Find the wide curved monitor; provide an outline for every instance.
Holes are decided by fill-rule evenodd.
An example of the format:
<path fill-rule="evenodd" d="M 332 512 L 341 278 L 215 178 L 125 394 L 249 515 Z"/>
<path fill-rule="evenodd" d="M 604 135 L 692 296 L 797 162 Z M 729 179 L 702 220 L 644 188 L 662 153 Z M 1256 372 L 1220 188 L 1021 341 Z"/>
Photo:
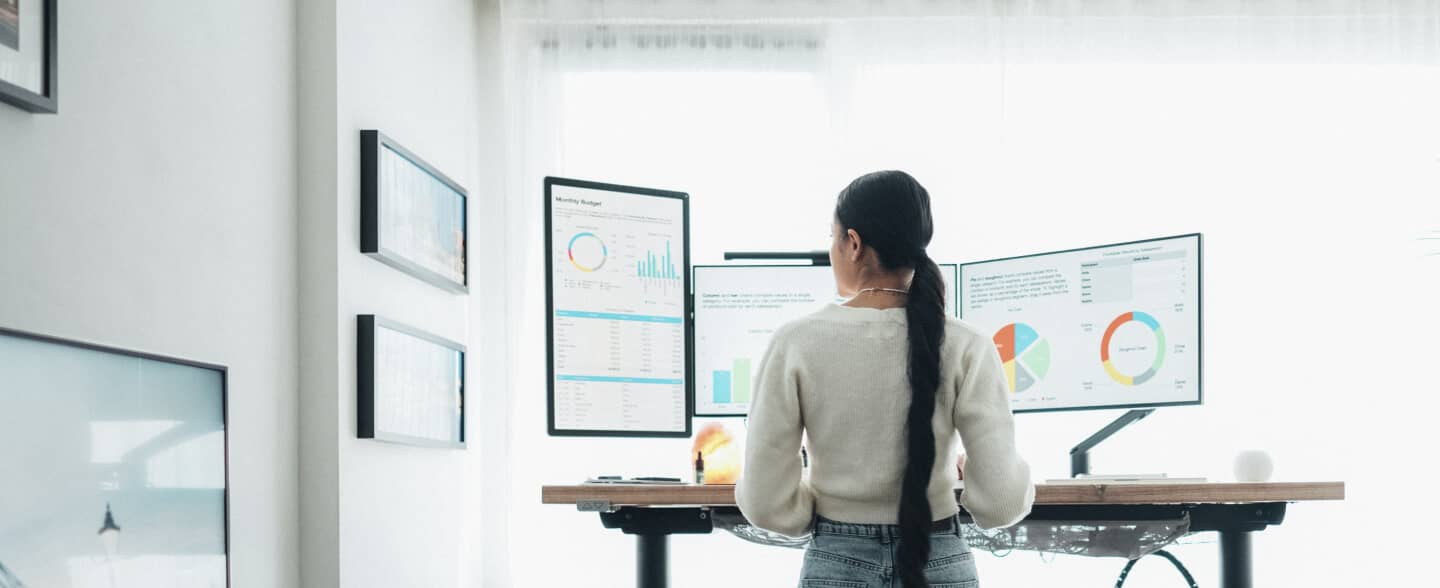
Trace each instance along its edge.
<path fill-rule="evenodd" d="M 1201 234 L 1170 237 L 961 264 L 959 273 L 960 317 L 990 335 L 999 353 L 1014 412 L 1148 407 L 1195 404 L 1202 402 L 1201 371 Z"/>

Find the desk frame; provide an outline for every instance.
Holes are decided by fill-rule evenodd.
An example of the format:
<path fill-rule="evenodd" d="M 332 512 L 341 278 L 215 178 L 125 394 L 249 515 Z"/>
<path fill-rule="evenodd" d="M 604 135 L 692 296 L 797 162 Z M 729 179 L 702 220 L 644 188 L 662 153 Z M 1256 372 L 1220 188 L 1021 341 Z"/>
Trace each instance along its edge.
<path fill-rule="evenodd" d="M 1164 521 L 1189 517 L 1192 532 L 1217 532 L 1219 536 L 1221 588 L 1252 588 L 1252 534 L 1283 522 L 1289 501 L 1344 499 L 1343 482 L 1286 484 L 1149 484 L 1037 485 L 1037 501 L 1026 521 L 1085 523 L 1089 521 Z M 708 534 L 714 530 L 712 512 L 739 513 L 733 499 L 733 487 L 677 487 L 665 488 L 574 486 L 548 486 L 542 489 L 542 503 L 576 505 L 583 511 L 598 511 L 603 526 L 637 537 L 637 585 L 641 588 L 664 588 L 668 586 L 668 537 L 675 534 Z"/>

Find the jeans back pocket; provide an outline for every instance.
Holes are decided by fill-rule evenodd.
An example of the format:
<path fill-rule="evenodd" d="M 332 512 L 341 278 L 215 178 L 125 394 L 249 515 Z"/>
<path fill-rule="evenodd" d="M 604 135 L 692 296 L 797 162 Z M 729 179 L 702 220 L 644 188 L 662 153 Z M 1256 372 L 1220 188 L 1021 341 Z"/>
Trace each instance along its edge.
<path fill-rule="evenodd" d="M 818 579 L 802 579 L 800 583 L 800 588 L 867 588 L 866 582 L 846 580 Z"/>

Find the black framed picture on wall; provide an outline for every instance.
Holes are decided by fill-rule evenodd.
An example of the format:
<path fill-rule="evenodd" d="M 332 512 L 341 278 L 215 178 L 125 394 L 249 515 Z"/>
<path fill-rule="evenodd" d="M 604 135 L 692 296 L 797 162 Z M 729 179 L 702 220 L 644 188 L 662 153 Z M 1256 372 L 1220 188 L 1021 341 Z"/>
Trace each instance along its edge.
<path fill-rule="evenodd" d="M 55 113 L 58 109 L 57 89 L 58 85 L 58 23 L 57 0 L 0 0 L 0 101 L 30 112 L 43 113 Z"/>
<path fill-rule="evenodd" d="M 465 347 L 461 344 L 407 325 L 373 315 L 358 315 L 358 368 L 357 437 L 420 446 L 463 449 L 465 445 Z"/>
<path fill-rule="evenodd" d="M 361 251 L 411 275 L 441 288 L 458 293 L 468 293 L 467 250 L 467 193 L 460 185 L 407 149 L 377 130 L 361 130 Z"/>

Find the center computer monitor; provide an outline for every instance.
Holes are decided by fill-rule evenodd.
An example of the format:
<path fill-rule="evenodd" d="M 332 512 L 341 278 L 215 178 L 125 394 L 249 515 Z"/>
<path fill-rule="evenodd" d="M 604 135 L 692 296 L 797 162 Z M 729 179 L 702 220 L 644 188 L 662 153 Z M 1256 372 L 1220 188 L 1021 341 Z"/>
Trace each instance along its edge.
<path fill-rule="evenodd" d="M 694 415 L 704 417 L 747 416 L 753 395 L 754 378 L 761 358 L 774 331 L 784 324 L 818 310 L 828 303 L 843 301 L 836 292 L 832 270 L 829 266 L 792 265 L 695 266 L 693 281 L 694 343 Z M 945 311 L 953 317 L 957 308 L 956 287 L 957 265 L 941 264 L 940 268 L 946 291 Z"/>
<path fill-rule="evenodd" d="M 1147 407 L 1201 403 L 1201 235 L 1187 235 L 962 264 L 959 270 L 961 318 L 990 336 L 998 349 L 1014 412 Z"/>

